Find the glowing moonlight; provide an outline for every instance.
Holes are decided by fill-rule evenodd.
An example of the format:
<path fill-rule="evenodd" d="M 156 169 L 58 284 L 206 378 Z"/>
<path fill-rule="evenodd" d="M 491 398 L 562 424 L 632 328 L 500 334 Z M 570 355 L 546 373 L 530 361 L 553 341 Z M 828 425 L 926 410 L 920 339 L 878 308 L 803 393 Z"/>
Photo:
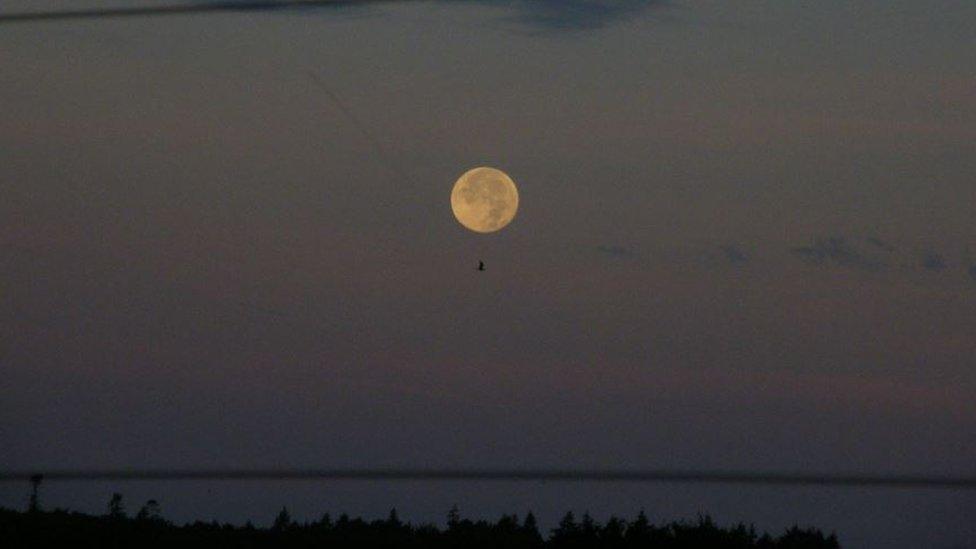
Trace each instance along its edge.
<path fill-rule="evenodd" d="M 478 233 L 488 233 L 497 231 L 508 225 L 515 217 L 519 203 L 519 195 L 515 184 L 509 176 L 500 170 L 488 167 L 478 167 L 464 173 L 456 182 L 451 193 L 451 207 L 456 218 L 465 227 Z"/>

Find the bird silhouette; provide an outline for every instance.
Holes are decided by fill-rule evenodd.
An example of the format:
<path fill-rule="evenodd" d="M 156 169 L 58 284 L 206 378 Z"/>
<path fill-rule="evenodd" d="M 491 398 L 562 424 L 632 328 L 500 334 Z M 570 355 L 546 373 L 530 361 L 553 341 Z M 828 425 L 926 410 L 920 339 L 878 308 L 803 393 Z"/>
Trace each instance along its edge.
<path fill-rule="evenodd" d="M 480 271 L 485 271 L 485 265 L 483 261 L 479 261 L 479 264 L 477 270 Z"/>

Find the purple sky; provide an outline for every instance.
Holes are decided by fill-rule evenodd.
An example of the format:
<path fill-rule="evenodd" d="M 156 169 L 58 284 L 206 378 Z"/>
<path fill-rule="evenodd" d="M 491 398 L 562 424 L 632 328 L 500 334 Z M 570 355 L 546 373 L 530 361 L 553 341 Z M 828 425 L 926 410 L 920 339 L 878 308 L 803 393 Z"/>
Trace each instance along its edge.
<path fill-rule="evenodd" d="M 624 2 L 619 12 L 604 2 L 430 2 L 335 10 L 8 25 L 0 34 L 0 468 L 322 466 L 704 468 L 973 475 L 976 452 L 976 63 L 971 46 L 976 3 L 897 1 L 838 2 Z M 710 487 L 358 484 L 49 486 L 49 504 L 100 511 L 112 490 L 160 499 L 168 517 L 268 521 L 283 502 L 309 518 L 325 511 L 383 515 L 392 504 L 412 520 L 439 520 L 453 502 L 474 517 L 533 508 L 548 522 L 567 509 L 634 515 L 641 506 L 659 520 L 690 517 L 701 511 L 778 530 L 797 521 L 834 529 L 852 547 L 971 547 L 976 535 L 973 494 Z M 510 227 L 488 236 L 466 232 L 452 217 L 448 197 L 455 178 L 477 164 L 503 168 L 519 185 L 522 209 Z M 25 487 L 1 485 L 0 505 L 22 505 Z M 0 13 L 64 5 L 58 2 L 12 1 Z M 348 109 L 341 111 L 310 73 Z"/>

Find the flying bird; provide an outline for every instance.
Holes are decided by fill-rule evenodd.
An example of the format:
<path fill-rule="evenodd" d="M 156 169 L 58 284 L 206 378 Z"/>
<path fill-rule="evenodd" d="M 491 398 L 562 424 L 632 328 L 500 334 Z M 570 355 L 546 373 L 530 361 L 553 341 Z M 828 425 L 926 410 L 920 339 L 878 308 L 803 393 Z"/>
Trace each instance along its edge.
<path fill-rule="evenodd" d="M 480 271 L 485 271 L 485 265 L 483 261 L 479 261 L 479 264 L 477 270 Z"/>

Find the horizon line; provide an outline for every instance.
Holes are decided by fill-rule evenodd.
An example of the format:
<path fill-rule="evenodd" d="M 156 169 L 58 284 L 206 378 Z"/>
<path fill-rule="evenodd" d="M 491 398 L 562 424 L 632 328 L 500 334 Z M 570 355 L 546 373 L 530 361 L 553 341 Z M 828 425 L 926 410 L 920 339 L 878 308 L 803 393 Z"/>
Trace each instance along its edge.
<path fill-rule="evenodd" d="M 774 485 L 845 487 L 912 488 L 962 490 L 976 489 L 976 477 L 898 474 L 825 474 L 786 472 L 757 472 L 726 470 L 676 470 L 662 469 L 640 470 L 600 469 L 493 469 L 335 468 L 329 469 L 70 469 L 0 471 L 0 482 L 85 481 L 142 481 L 163 480 L 182 481 L 203 480 L 226 481 L 297 480 L 382 481 L 420 481 L 569 482 L 678 483 Z"/>

